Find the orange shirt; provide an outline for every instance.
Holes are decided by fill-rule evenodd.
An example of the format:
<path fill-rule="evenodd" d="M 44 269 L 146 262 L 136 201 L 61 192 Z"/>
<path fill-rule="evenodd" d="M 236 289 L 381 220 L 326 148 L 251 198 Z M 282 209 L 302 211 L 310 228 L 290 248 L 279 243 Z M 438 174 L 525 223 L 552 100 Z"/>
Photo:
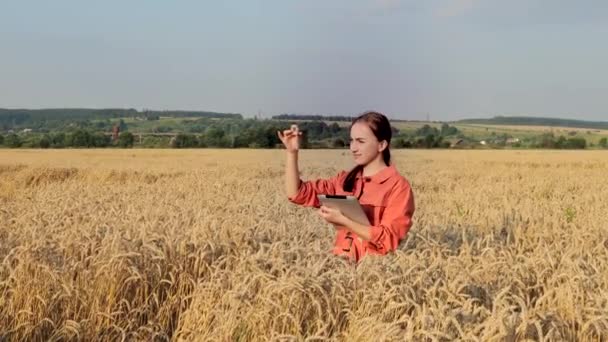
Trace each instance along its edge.
<path fill-rule="evenodd" d="M 342 185 L 349 172 L 343 171 L 328 179 L 320 179 L 309 181 L 302 181 L 297 195 L 287 198 L 292 202 L 303 206 L 319 208 L 320 205 L 316 194 L 343 195 L 357 196 L 371 224 L 371 239 L 366 241 L 347 229 L 337 229 L 335 244 L 333 254 L 345 256 L 352 260 L 358 261 L 367 254 L 378 254 L 383 255 L 397 248 L 398 244 L 405 236 L 410 229 L 415 208 L 413 193 L 409 182 L 400 174 L 392 164 L 371 177 L 362 177 L 362 171 L 357 175 L 353 192 L 344 192 Z"/>

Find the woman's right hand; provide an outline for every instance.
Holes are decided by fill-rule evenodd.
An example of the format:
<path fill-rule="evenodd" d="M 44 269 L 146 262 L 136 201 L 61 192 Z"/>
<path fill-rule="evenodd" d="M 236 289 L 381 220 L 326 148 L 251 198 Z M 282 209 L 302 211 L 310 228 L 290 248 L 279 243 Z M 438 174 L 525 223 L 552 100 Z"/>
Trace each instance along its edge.
<path fill-rule="evenodd" d="M 287 151 L 293 153 L 298 152 L 299 148 L 299 136 L 303 135 L 299 130 L 297 125 L 293 124 L 289 130 L 284 130 L 283 132 L 277 131 L 278 136 L 284 145 Z"/>

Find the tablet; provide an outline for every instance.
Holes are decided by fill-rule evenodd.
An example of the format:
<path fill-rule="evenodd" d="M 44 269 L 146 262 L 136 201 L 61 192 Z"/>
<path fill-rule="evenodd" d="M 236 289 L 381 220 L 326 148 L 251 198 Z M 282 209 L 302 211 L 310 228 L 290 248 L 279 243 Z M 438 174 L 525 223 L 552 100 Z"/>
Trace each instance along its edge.
<path fill-rule="evenodd" d="M 364 225 L 370 225 L 370 222 L 359 202 L 357 198 L 353 196 L 339 195 L 317 195 L 320 203 L 325 206 L 332 208 L 336 208 L 340 210 L 343 214 L 354 221 Z"/>

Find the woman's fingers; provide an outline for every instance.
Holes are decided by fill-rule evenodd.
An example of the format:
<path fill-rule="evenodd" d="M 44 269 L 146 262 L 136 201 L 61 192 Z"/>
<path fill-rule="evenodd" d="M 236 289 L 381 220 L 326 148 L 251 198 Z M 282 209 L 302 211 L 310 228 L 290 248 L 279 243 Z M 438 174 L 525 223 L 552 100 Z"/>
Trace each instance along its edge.
<path fill-rule="evenodd" d="M 284 143 L 285 143 L 289 140 L 294 137 L 300 136 L 303 134 L 299 130 L 297 126 L 298 125 L 292 125 L 290 129 L 285 130 L 281 131 L 277 131 L 277 134 L 280 140 Z"/>
<path fill-rule="evenodd" d="M 330 214 L 336 210 L 326 206 L 321 206 L 320 209 L 321 212 L 325 214 Z"/>
<path fill-rule="evenodd" d="M 323 219 L 327 219 L 327 213 L 320 210 L 318 211 L 319 217 L 320 215 Z"/>
<path fill-rule="evenodd" d="M 277 131 L 278 135 L 281 140 L 283 140 L 292 136 L 293 132 L 290 130 L 284 130 L 283 132 L 279 131 Z"/>

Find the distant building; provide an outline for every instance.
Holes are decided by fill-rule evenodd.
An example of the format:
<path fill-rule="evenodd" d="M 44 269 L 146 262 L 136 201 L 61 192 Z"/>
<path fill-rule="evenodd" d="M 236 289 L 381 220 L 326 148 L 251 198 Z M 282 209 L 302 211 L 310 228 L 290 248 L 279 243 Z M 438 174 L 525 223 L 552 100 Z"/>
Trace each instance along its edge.
<path fill-rule="evenodd" d="M 26 128 L 22 130 L 22 133 L 31 133 L 32 131 L 32 129 Z"/>

